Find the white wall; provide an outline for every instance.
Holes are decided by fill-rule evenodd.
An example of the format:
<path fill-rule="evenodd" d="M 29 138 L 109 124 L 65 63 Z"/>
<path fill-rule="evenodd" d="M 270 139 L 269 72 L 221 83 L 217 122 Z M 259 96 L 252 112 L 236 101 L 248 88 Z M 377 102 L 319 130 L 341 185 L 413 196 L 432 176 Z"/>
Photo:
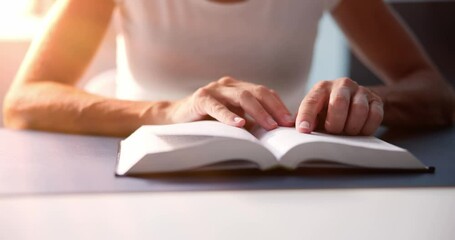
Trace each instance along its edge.
<path fill-rule="evenodd" d="M 332 80 L 341 77 L 347 77 L 349 65 L 349 52 L 347 47 L 347 43 L 342 33 L 334 21 L 328 13 L 325 13 L 319 24 L 318 37 L 315 46 L 312 67 L 309 76 L 309 81 L 307 87 L 307 91 L 317 82 L 321 80 Z"/>

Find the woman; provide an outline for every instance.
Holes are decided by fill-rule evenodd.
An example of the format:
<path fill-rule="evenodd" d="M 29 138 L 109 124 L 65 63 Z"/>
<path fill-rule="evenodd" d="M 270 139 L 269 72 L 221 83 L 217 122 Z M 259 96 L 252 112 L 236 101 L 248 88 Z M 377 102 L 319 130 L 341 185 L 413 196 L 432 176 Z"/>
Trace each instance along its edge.
<path fill-rule="evenodd" d="M 21 129 L 37 129 L 75 133 L 127 136 L 142 124 L 164 124 L 193 121 L 210 118 L 242 128 L 250 118 L 266 129 L 272 129 L 278 126 L 295 126 L 299 132 L 309 133 L 317 127 L 334 134 L 372 135 L 380 124 L 404 126 L 444 126 L 454 123 L 455 94 L 416 42 L 382 0 L 281 0 L 116 0 L 59 0 L 49 15 L 45 29 L 34 41 L 5 100 L 4 113 L 5 126 Z M 324 10 L 329 10 L 349 40 L 355 53 L 386 82 L 385 86 L 366 88 L 347 78 L 318 82 L 305 97 L 302 91 L 307 77 L 318 20 Z M 119 10 L 121 30 L 118 39 L 117 98 L 108 98 L 88 93 L 75 87 L 98 47 L 115 9 Z"/>

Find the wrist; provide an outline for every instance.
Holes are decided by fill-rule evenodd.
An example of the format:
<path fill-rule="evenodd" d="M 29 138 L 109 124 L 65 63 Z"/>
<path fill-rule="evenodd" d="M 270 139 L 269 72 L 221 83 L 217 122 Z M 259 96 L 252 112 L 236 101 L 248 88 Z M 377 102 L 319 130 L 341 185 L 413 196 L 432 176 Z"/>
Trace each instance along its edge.
<path fill-rule="evenodd" d="M 440 127 L 454 124 L 455 120 L 455 93 L 451 85 L 443 79 L 432 73 L 422 71 L 408 76 L 392 84 L 375 86 L 369 88 L 383 99 L 384 107 L 384 117 L 383 124 L 391 126 L 420 127 Z"/>
<path fill-rule="evenodd" d="M 140 118 L 143 126 L 144 125 L 155 125 L 168 124 L 173 123 L 172 120 L 172 109 L 175 108 L 174 103 L 169 101 L 161 101 L 157 102 L 142 102 L 143 106 L 143 110 L 140 113 Z"/>

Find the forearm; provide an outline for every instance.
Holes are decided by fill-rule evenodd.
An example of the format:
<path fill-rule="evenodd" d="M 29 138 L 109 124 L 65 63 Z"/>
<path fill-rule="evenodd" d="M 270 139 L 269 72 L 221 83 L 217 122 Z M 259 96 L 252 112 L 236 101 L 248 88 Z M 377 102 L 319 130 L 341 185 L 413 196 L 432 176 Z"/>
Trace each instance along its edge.
<path fill-rule="evenodd" d="M 335 18 L 347 36 L 354 51 L 381 79 L 385 81 L 387 85 L 370 88 L 380 95 L 384 103 L 384 118 L 383 123 L 390 126 L 419 127 L 432 127 L 452 125 L 454 120 L 454 91 L 444 79 L 430 60 L 421 46 L 386 3 L 380 0 L 365 1 L 361 0 L 343 0 L 332 13 Z"/>
<path fill-rule="evenodd" d="M 4 111 L 4 120 L 5 126 L 18 129 L 31 129 L 83 134 L 107 135 L 116 136 L 126 136 L 142 125 L 147 124 L 162 124 L 170 122 L 169 113 L 172 104 L 168 102 L 147 102 L 127 101 L 107 98 L 87 93 L 74 87 L 52 82 L 41 82 L 37 83 L 29 84 L 11 90 L 5 100 Z"/>
<path fill-rule="evenodd" d="M 392 83 L 385 85 L 371 87 L 371 89 L 379 95 L 383 99 L 384 105 L 384 117 L 383 124 L 389 126 L 412 127 L 441 127 L 453 125 L 455 121 L 455 94 L 453 89 L 442 77 L 439 72 L 431 68 L 418 69 L 400 79 L 397 79 Z"/>

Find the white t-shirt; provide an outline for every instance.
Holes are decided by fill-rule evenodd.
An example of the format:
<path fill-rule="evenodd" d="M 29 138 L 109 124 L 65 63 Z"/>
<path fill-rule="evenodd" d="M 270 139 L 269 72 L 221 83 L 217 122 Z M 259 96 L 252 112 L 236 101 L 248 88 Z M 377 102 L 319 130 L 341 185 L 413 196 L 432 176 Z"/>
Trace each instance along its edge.
<path fill-rule="evenodd" d="M 224 76 L 231 76 L 237 79 L 262 84 L 277 91 L 291 110 L 295 110 L 303 97 L 305 85 L 311 64 L 313 49 L 319 22 L 324 10 L 332 8 L 339 0 L 248 0 L 237 3 L 223 3 L 207 0 L 117 0 L 120 23 L 120 30 L 117 36 L 117 79 L 116 96 L 121 99 L 138 100 L 174 100 L 188 96 L 197 89 Z"/>

